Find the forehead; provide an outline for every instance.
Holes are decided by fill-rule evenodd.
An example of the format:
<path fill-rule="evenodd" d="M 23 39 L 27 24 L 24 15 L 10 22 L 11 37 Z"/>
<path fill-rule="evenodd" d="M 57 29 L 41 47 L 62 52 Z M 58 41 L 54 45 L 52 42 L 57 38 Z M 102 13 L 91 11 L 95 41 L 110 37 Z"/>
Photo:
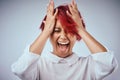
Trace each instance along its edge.
<path fill-rule="evenodd" d="M 63 28 L 63 26 L 60 21 L 61 20 L 56 20 L 55 28 L 59 28 L 57 27 L 62 28 Z"/>

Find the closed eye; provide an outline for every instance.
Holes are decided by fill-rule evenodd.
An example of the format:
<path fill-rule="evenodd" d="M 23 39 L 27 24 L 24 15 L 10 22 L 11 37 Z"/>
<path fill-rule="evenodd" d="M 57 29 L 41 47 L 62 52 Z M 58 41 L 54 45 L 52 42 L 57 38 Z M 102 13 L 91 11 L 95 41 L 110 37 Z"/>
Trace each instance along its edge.
<path fill-rule="evenodd" d="M 54 30 L 54 32 L 60 32 L 61 30 L 61 29 L 56 27 Z"/>

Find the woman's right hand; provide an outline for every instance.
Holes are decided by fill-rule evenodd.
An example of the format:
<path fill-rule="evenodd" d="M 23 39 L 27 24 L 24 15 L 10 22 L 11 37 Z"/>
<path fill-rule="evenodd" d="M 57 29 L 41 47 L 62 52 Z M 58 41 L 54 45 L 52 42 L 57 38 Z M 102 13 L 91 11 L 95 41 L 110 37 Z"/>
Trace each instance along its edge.
<path fill-rule="evenodd" d="M 45 24 L 43 32 L 45 31 L 46 35 L 48 32 L 48 37 L 53 31 L 55 23 L 55 19 L 58 12 L 58 10 L 57 8 L 54 14 L 54 2 L 55 1 L 51 0 L 50 1 L 47 7 L 47 16 L 45 21 L 42 22 Z"/>

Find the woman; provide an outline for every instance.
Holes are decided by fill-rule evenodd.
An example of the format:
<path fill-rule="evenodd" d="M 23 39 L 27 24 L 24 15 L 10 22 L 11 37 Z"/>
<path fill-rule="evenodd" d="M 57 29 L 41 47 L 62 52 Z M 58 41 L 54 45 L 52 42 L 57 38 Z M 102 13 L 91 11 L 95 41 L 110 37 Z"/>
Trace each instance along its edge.
<path fill-rule="evenodd" d="M 41 25 L 41 27 L 42 31 L 38 37 L 31 45 L 27 47 L 24 53 L 12 66 L 12 71 L 23 80 L 101 80 L 108 75 L 114 71 L 117 65 L 116 61 L 112 52 L 108 51 L 105 47 L 96 40 L 85 30 L 85 26 L 83 22 L 82 18 L 76 4 L 74 0 L 72 0 L 71 4 L 67 5 L 62 5 L 54 9 L 54 4 L 53 0 L 51 0 L 47 8 L 47 14 L 44 19 Z M 73 47 L 76 41 L 77 40 L 81 40 L 82 39 L 84 41 L 91 53 L 92 54 L 86 57 L 80 57 L 76 54 L 72 52 Z M 42 56 L 41 55 L 43 49 L 45 44 L 49 37 L 53 47 L 53 51 L 49 53 L 48 53 L 46 57 Z"/>

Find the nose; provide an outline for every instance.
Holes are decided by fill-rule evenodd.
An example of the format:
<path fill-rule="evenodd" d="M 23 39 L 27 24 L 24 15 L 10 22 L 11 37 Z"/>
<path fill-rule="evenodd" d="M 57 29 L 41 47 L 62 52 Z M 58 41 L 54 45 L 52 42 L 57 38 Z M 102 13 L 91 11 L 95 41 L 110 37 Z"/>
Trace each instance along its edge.
<path fill-rule="evenodd" d="M 67 39 L 65 31 L 62 31 L 60 35 L 60 37 L 62 40 L 66 40 Z"/>

